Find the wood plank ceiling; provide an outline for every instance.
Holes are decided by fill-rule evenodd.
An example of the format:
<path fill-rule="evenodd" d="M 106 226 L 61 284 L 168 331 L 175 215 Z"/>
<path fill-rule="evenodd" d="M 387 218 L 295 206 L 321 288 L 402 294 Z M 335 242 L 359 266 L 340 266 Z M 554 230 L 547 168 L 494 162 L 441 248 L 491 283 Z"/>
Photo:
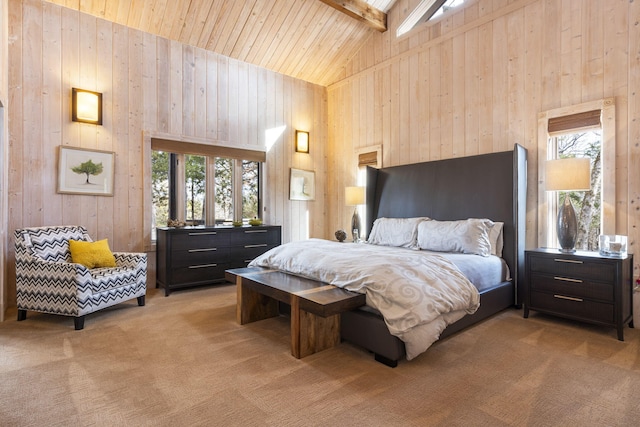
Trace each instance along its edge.
<path fill-rule="evenodd" d="M 317 84 L 327 86 L 339 80 L 348 61 L 376 30 L 361 20 L 357 20 L 320 0 L 50 0 L 46 1 L 70 8 L 123 25 L 208 50 L 280 73 Z M 386 12 L 396 0 L 368 0 L 369 4 Z"/>

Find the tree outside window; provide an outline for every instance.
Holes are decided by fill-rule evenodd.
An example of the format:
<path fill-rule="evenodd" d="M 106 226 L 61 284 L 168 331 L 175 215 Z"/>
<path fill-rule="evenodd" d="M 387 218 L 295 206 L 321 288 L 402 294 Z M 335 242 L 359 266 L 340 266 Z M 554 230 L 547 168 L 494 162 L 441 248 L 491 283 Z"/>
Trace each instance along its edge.
<path fill-rule="evenodd" d="M 205 210 L 206 162 L 206 157 L 194 155 L 185 155 L 185 167 L 186 213 L 185 218 L 188 223 L 194 225 L 203 225 L 205 222 Z"/>
<path fill-rule="evenodd" d="M 152 150 L 151 177 L 153 211 L 151 236 L 154 241 L 156 227 L 165 227 L 169 219 L 183 220 L 191 225 L 231 225 L 237 212 L 245 224 L 251 218 L 260 216 L 260 179 L 261 169 L 260 162 L 227 158 L 188 154 L 182 155 L 159 150 Z M 179 161 L 183 161 L 184 176 L 178 176 L 177 172 Z M 213 170 L 213 185 L 207 185 L 208 174 Z M 180 202 L 181 197 L 175 195 L 184 192 L 184 200 Z M 214 213 L 207 214 L 207 205 Z M 213 194 L 207 194 L 210 187 Z"/>
<path fill-rule="evenodd" d="M 260 216 L 259 213 L 259 162 L 242 160 L 242 187 L 243 191 L 242 195 L 243 203 L 243 220 L 245 220 Z"/>

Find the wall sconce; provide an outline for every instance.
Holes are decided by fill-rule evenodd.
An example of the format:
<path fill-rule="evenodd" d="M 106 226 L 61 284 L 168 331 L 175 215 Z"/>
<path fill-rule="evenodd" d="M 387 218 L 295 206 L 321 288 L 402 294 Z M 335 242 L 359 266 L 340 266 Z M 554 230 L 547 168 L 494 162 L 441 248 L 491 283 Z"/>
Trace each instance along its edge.
<path fill-rule="evenodd" d="M 562 158 L 564 159 L 546 160 L 546 191 L 590 191 L 590 158 Z M 565 252 L 570 253 L 575 251 L 575 245 L 577 237 L 577 218 L 569 194 L 565 194 L 564 203 L 558 208 L 557 227 L 557 235 L 561 248 L 561 252 Z"/>
<path fill-rule="evenodd" d="M 82 89 L 72 88 L 72 121 L 94 124 L 98 125 L 102 125 L 102 93 L 90 91 Z"/>
<path fill-rule="evenodd" d="M 365 187 L 355 187 L 345 187 L 345 204 L 348 206 L 355 206 L 354 212 L 352 218 L 351 226 L 353 242 L 356 243 L 361 241 L 361 223 L 360 218 L 358 212 L 358 205 L 361 205 L 365 203 Z"/>
<path fill-rule="evenodd" d="M 296 130 L 296 136 L 295 151 L 301 153 L 309 153 L 309 132 L 305 131 Z"/>

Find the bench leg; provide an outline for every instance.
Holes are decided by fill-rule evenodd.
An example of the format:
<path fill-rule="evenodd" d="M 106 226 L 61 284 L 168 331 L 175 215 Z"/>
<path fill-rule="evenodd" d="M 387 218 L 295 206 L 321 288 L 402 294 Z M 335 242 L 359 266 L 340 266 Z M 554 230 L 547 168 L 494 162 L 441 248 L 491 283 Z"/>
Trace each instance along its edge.
<path fill-rule="evenodd" d="M 236 282 L 237 290 L 237 310 L 236 312 L 237 322 L 242 325 L 267 318 L 278 316 L 278 301 L 254 291 L 243 285 L 241 276 L 237 276 Z"/>
<path fill-rule="evenodd" d="M 299 308 L 299 298 L 292 294 L 291 303 L 291 352 L 293 356 L 299 359 L 304 357 L 334 346 L 340 342 L 340 316 L 336 315 L 330 316 L 325 318 L 305 311 Z"/>

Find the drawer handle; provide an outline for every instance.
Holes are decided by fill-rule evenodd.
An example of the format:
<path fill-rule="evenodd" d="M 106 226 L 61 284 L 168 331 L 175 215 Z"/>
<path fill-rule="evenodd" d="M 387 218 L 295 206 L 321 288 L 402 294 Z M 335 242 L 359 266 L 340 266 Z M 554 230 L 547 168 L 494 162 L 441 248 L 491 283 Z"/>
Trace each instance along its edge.
<path fill-rule="evenodd" d="M 245 230 L 244 232 L 248 234 L 249 233 L 265 233 L 269 230 L 264 230 L 265 229 L 261 230 Z"/>
<path fill-rule="evenodd" d="M 570 297 L 562 295 L 554 294 L 554 297 L 560 299 L 571 300 L 569 301 L 583 302 L 583 299 L 580 298 Z"/>
<path fill-rule="evenodd" d="M 569 282 L 578 283 L 582 283 L 583 281 L 579 279 L 566 278 L 564 277 L 554 276 L 555 281 L 556 280 Z"/>
<path fill-rule="evenodd" d="M 583 264 L 583 261 L 577 260 L 563 259 L 559 259 L 555 258 L 554 261 L 559 262 L 570 263 L 579 264 Z"/>
<path fill-rule="evenodd" d="M 244 260 L 244 263 L 247 264 L 251 262 L 253 260 L 251 259 L 247 260 Z"/>
<path fill-rule="evenodd" d="M 268 245 L 266 244 L 254 244 L 252 245 L 245 245 L 244 248 L 250 248 L 265 247 Z"/>
<path fill-rule="evenodd" d="M 187 267 L 190 269 L 204 268 L 211 267 L 215 267 L 218 265 L 214 263 L 215 264 L 209 264 L 197 265 Z"/>
<path fill-rule="evenodd" d="M 213 251 L 217 251 L 217 248 L 204 248 L 202 249 L 192 249 L 188 250 L 189 253 L 198 252 L 204 252 Z"/>
<path fill-rule="evenodd" d="M 218 233 L 214 231 L 210 231 L 212 232 L 189 232 L 188 235 L 190 236 L 207 235 L 215 235 Z"/>

